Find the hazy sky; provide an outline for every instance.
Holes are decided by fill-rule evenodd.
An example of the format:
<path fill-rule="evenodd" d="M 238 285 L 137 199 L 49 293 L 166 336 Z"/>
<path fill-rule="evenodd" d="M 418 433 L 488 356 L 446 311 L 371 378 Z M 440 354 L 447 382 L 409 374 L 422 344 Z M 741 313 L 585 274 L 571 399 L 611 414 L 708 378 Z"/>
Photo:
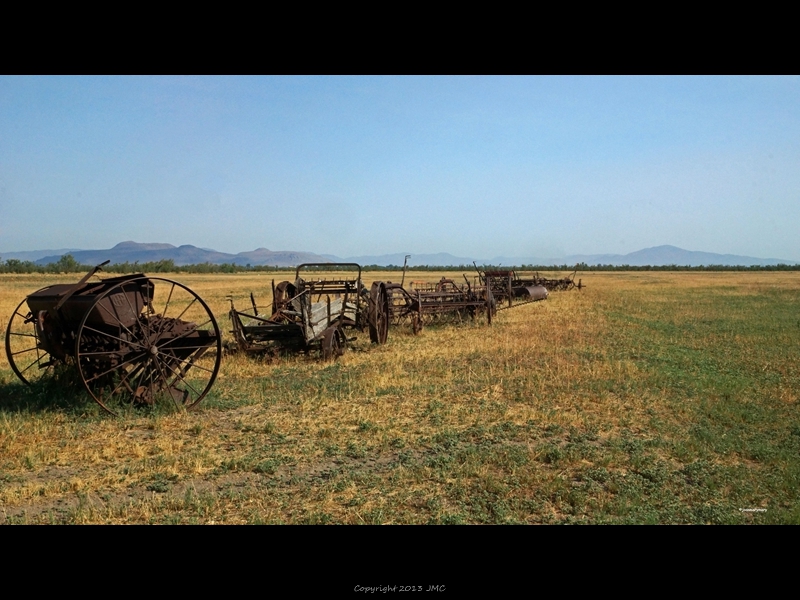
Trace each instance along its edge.
<path fill-rule="evenodd" d="M 566 254 L 625 253 L 666 243 L 688 249 L 800 261 L 800 77 L 486 77 L 136 77 L 116 77 L 0 77 L 0 252 L 56 248 L 104 249 L 124 240 L 195 245 L 233 253 L 262 247 L 341 255 L 448 252 L 460 256 L 562 256 Z"/>

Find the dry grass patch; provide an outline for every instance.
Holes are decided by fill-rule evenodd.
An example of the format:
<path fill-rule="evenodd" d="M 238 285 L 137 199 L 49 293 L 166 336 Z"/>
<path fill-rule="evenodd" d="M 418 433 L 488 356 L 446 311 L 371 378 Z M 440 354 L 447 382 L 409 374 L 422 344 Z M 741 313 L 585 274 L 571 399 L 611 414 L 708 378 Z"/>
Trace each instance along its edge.
<path fill-rule="evenodd" d="M 427 328 L 417 337 L 407 328 L 390 330 L 388 345 L 374 348 L 364 333 L 335 364 L 300 355 L 271 358 L 225 355 L 218 380 L 197 411 L 185 414 L 143 412 L 126 419 L 106 418 L 81 391 L 46 383 L 27 390 L 17 383 L 4 358 L 0 359 L 0 518 L 7 522 L 200 523 L 473 523 L 626 522 L 691 523 L 798 522 L 800 423 L 798 418 L 800 323 L 796 315 L 800 275 L 792 273 L 584 273 L 585 290 L 552 294 L 547 301 L 499 312 L 491 328 L 480 322 Z M 245 307 L 253 290 L 260 305 L 269 305 L 272 274 L 170 275 L 196 291 L 210 306 L 227 336 L 228 294 Z M 26 294 L 50 283 L 76 280 L 74 276 L 4 276 L 0 292 L 0 317 L 6 317 Z M 378 279 L 400 280 L 400 274 L 366 273 L 365 284 Z M 406 279 L 436 281 L 445 273 L 411 273 Z M 739 509 L 764 505 L 767 513 L 743 513 Z"/>

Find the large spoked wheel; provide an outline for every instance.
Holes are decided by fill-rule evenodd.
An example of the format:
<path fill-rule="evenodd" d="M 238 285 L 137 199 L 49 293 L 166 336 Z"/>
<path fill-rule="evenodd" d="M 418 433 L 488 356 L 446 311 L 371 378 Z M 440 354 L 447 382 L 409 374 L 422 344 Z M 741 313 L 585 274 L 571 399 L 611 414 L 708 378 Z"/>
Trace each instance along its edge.
<path fill-rule="evenodd" d="M 76 340 L 76 360 L 81 379 L 92 397 L 108 412 L 118 415 L 138 406 L 157 406 L 163 404 L 181 409 L 192 409 L 206 396 L 218 374 L 222 354 L 221 337 L 215 318 L 203 300 L 186 286 L 166 278 L 141 277 L 120 283 L 99 296 L 81 321 Z"/>
<path fill-rule="evenodd" d="M 52 356 L 42 348 L 40 342 L 36 328 L 35 317 L 28 308 L 26 299 L 17 306 L 9 321 L 6 332 L 5 342 L 6 354 L 10 367 L 23 383 L 30 385 L 53 373 L 54 367 L 63 362 Z"/>
<path fill-rule="evenodd" d="M 381 345 L 386 343 L 388 338 L 389 322 L 391 317 L 389 303 L 389 297 L 385 284 L 381 282 L 376 282 L 372 284 L 370 295 L 370 308 L 369 331 L 371 342 Z"/>
<path fill-rule="evenodd" d="M 327 361 L 332 360 L 343 354 L 346 344 L 346 338 L 343 332 L 339 326 L 332 326 L 324 331 L 322 341 L 322 352 L 323 360 Z"/>

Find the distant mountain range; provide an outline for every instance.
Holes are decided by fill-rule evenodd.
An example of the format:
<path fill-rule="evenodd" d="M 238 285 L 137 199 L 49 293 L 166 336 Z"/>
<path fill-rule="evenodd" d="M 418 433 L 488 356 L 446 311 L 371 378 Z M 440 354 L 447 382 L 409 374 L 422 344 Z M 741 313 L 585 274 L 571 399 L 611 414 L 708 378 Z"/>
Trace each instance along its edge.
<path fill-rule="evenodd" d="M 71 254 L 76 261 L 82 264 L 93 265 L 109 260 L 113 263 L 153 262 L 172 259 L 177 266 L 208 263 L 215 264 L 229 263 L 239 265 L 257 265 L 292 266 L 306 262 L 330 262 L 319 255 L 307 252 L 285 251 L 271 251 L 265 248 L 259 248 L 253 251 L 231 254 L 189 245 L 176 246 L 163 243 L 140 243 L 126 240 L 107 250 L 62 250 L 0 253 L 0 259 L 31 260 L 37 264 L 44 265 L 58 261 L 63 254 Z"/>
<path fill-rule="evenodd" d="M 16 252 L 0 252 L 0 260 L 10 260 L 30 261 L 35 262 L 44 257 L 53 256 L 59 257 L 65 254 L 72 254 L 81 250 L 68 248 L 55 250 L 54 249 Z"/>
<path fill-rule="evenodd" d="M 655 266 L 673 265 L 686 266 L 718 265 L 765 266 L 781 264 L 800 264 L 793 260 L 769 258 L 765 259 L 743 256 L 684 250 L 674 246 L 666 245 L 649 248 L 626 254 L 573 255 L 556 258 L 526 257 L 507 257 L 501 256 L 488 259 L 455 256 L 447 253 L 427 254 L 398 253 L 394 254 L 358 256 L 343 258 L 328 254 L 323 255 L 299 251 L 273 251 L 263 248 L 236 254 L 225 253 L 189 245 L 175 246 L 163 243 L 139 243 L 126 240 L 107 250 L 89 250 L 67 249 L 0 253 L 0 260 L 14 259 L 34 262 L 41 265 L 57 262 L 62 255 L 70 254 L 80 263 L 93 265 L 109 260 L 113 263 L 153 262 L 163 260 L 172 260 L 179 266 L 204 263 L 287 267 L 310 262 L 354 262 L 364 265 L 403 265 L 404 257 L 410 255 L 408 266 L 436 266 L 471 265 L 473 261 L 480 265 L 514 266 L 525 265 L 574 265 L 579 263 L 608 265 Z"/>
<path fill-rule="evenodd" d="M 600 265 L 661 266 L 668 265 L 691 266 L 714 265 L 737 266 L 763 266 L 783 264 L 800 264 L 796 261 L 770 258 L 766 259 L 744 256 L 685 250 L 671 245 L 664 245 L 625 254 L 572 255 L 554 258 L 530 257 L 510 257 L 500 256 L 489 259 L 482 259 L 470 257 L 458 257 L 447 253 L 410 255 L 408 266 L 427 266 L 471 265 L 473 261 L 480 265 L 510 266 L 531 265 L 574 265 L 580 263 L 591 265 Z M 403 264 L 405 255 L 412 253 L 399 253 L 395 254 L 361 256 L 339 259 L 332 255 L 322 255 L 331 261 L 340 260 L 362 264 L 373 264 L 382 266 Z"/>

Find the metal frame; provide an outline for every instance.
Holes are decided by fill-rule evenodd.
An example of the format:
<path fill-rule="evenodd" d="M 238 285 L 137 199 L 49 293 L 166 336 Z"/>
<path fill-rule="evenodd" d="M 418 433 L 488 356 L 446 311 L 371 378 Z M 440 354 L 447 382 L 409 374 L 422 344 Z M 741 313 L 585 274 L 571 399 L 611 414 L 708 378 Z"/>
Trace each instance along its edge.
<path fill-rule="evenodd" d="M 254 297 L 251 292 L 252 312 L 237 310 L 231 297 L 229 315 L 233 329 L 236 350 L 251 352 L 279 351 L 283 350 L 308 352 L 319 348 L 324 359 L 331 359 L 342 354 L 348 340 L 343 330 L 355 328 L 362 331 L 369 327 L 371 340 L 381 345 L 387 341 L 389 324 L 388 299 L 385 284 L 377 281 L 368 292 L 361 281 L 361 265 L 354 263 L 303 263 L 296 268 L 294 282 L 282 281 L 277 286 L 272 281 L 273 299 L 271 316 L 260 314 Z M 311 276 L 301 277 L 301 271 L 313 269 L 318 271 L 345 270 L 349 268 L 358 269 L 355 277 L 329 279 Z"/>
<path fill-rule="evenodd" d="M 392 322 L 398 325 L 410 321 L 414 334 L 419 333 L 425 325 L 447 322 L 460 322 L 466 319 L 474 320 L 478 315 L 485 315 L 489 326 L 497 310 L 496 302 L 491 289 L 487 286 L 472 283 L 465 277 L 465 285 L 458 285 L 452 279 L 443 278 L 437 283 L 412 283 L 409 290 L 401 284 L 386 283 L 386 287 L 389 297 L 389 311 Z"/>

